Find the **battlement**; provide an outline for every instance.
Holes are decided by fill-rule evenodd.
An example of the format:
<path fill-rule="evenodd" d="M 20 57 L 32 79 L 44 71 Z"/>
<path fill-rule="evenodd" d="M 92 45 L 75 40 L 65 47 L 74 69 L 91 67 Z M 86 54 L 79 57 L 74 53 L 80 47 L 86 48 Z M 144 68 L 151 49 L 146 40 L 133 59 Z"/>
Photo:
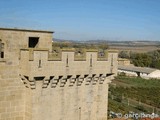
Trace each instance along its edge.
<path fill-rule="evenodd" d="M 117 70 L 115 66 L 117 66 L 117 61 L 116 63 L 117 57 L 117 51 L 112 51 L 110 50 L 98 53 L 98 50 L 94 50 L 92 49 L 88 50 L 84 49 L 80 50 L 72 49 L 60 49 L 55 51 L 49 52 L 49 50 L 47 49 L 21 49 L 20 54 L 20 59 L 19 57 L 21 69 L 21 76 L 26 76 L 22 79 L 26 78 L 32 83 L 38 79 L 36 78 L 40 78 L 44 77 L 40 80 L 44 80 L 44 78 L 46 78 L 50 81 L 49 79 L 53 77 L 53 76 L 58 78 L 63 75 L 64 79 L 67 79 L 69 75 L 70 76 L 82 76 L 85 78 L 84 76 L 88 76 L 97 75 L 97 76 L 104 75 L 105 78 L 106 76 L 116 74 Z M 36 87 L 37 86 L 33 87 L 36 88 Z"/>
<path fill-rule="evenodd" d="M 74 61 L 86 61 L 86 54 L 90 52 L 98 54 L 97 55 L 97 61 L 107 61 L 108 59 L 108 52 L 110 53 L 113 51 L 107 50 L 103 51 L 99 51 L 95 49 L 79 49 L 69 48 L 71 49 L 67 48 L 67 49 L 65 48 L 61 49 L 57 48 L 53 48 L 55 49 L 51 52 L 50 53 L 49 49 L 41 48 L 36 48 L 34 49 L 28 48 L 24 49 L 21 49 L 21 51 L 28 51 L 29 53 L 29 60 L 32 61 L 34 57 L 34 52 L 37 51 L 44 51 L 48 52 L 48 61 L 61 61 L 62 59 L 62 54 L 66 52 L 68 52 L 70 54 L 74 53 Z"/>

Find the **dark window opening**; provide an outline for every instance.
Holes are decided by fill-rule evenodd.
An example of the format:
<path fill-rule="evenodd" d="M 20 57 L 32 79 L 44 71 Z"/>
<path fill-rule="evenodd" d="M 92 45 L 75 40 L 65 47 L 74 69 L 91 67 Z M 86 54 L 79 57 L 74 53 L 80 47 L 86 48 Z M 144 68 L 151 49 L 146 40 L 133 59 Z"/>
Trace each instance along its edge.
<path fill-rule="evenodd" d="M 39 37 L 29 37 L 29 43 L 28 44 L 29 48 L 35 48 L 37 45 L 39 41 Z"/>
<path fill-rule="evenodd" d="M 39 66 L 37 67 L 41 68 L 41 60 L 39 60 Z"/>
<path fill-rule="evenodd" d="M 92 55 L 91 53 L 90 60 L 90 67 L 92 67 Z"/>
<path fill-rule="evenodd" d="M 0 54 L 1 58 L 4 58 L 4 52 L 1 52 L 1 56 Z"/>
<path fill-rule="evenodd" d="M 66 63 L 66 67 L 70 67 L 68 65 L 69 60 L 68 62 L 68 54 L 67 56 Z"/>
<path fill-rule="evenodd" d="M 34 77 L 35 80 L 40 81 L 44 79 L 46 77 L 42 76 L 39 76 L 41 77 Z"/>
<path fill-rule="evenodd" d="M 4 42 L 3 44 L 1 38 L 0 40 L 0 58 L 4 58 Z"/>

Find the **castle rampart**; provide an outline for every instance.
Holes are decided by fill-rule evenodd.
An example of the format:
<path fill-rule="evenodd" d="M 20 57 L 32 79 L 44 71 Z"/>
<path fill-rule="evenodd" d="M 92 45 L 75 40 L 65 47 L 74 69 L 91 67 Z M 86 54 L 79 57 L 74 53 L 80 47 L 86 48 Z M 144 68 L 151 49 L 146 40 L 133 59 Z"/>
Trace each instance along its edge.
<path fill-rule="evenodd" d="M 88 50 L 84 49 L 80 50 L 74 49 L 64 49 L 52 48 L 52 36 L 53 32 L 49 31 L 30 30 L 18 29 L 10 29 L 0 28 L 0 51 L 1 55 L 0 62 L 0 120 L 107 120 L 108 84 L 113 77 L 113 76 L 117 74 L 117 52 L 112 50 L 105 51 L 102 53 L 96 50 Z"/>

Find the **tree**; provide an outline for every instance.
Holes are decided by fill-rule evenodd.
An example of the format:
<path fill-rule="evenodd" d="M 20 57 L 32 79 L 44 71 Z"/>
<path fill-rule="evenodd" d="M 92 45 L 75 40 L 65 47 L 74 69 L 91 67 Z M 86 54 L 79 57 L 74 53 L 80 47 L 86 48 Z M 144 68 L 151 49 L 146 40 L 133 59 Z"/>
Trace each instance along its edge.
<path fill-rule="evenodd" d="M 146 53 L 136 53 L 136 55 L 135 53 L 133 57 L 132 55 L 132 61 L 135 66 L 145 67 L 149 67 L 152 62 L 152 60 L 150 56 Z"/>
<path fill-rule="evenodd" d="M 152 60 L 152 62 L 150 66 L 154 68 L 160 69 L 160 60 Z"/>
<path fill-rule="evenodd" d="M 119 53 L 119 57 L 122 58 L 130 58 L 130 54 L 126 51 L 122 51 Z"/>

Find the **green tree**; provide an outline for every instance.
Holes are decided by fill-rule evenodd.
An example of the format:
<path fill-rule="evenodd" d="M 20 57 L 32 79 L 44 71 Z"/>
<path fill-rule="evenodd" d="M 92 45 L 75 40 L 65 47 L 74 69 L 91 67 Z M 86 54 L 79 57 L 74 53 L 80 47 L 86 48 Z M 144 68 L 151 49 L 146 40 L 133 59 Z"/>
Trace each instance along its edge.
<path fill-rule="evenodd" d="M 132 61 L 135 66 L 145 67 L 149 67 L 151 65 L 152 61 L 151 57 L 146 53 L 136 53 L 136 55 L 135 53 L 133 57 L 132 55 Z"/>
<path fill-rule="evenodd" d="M 130 58 L 130 56 L 129 52 L 125 51 L 121 51 L 119 54 L 119 57 L 122 58 Z"/>
<path fill-rule="evenodd" d="M 160 60 L 152 60 L 152 62 L 150 66 L 154 68 L 160 69 Z"/>

